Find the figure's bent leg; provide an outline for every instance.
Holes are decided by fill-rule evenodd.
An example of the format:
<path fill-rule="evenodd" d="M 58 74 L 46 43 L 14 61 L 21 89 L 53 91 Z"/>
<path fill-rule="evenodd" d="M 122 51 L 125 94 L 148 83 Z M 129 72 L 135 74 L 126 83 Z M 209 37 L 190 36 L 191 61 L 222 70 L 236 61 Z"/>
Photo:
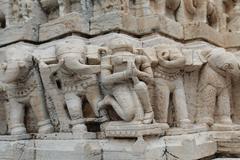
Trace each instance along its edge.
<path fill-rule="evenodd" d="M 10 109 L 9 108 L 10 116 L 10 123 L 11 135 L 17 135 L 26 134 L 26 129 L 24 123 L 24 116 L 25 110 L 24 105 L 18 102 L 14 99 L 10 99 L 9 101 L 9 105 Z"/>
<path fill-rule="evenodd" d="M 42 91 L 33 91 L 33 92 L 30 98 L 30 103 L 35 115 L 36 115 L 38 123 L 38 128 L 39 126 L 38 133 L 40 133 L 45 134 L 54 132 L 54 129 L 51 123 L 46 106 L 44 100 L 44 95 L 40 92 Z"/>
<path fill-rule="evenodd" d="M 99 110 L 107 106 L 107 105 L 111 105 L 115 111 L 119 116 L 119 117 L 125 121 L 132 121 L 134 117 L 135 113 L 135 107 L 134 100 L 132 96 L 131 92 L 127 85 L 123 84 L 124 85 L 116 85 L 112 88 L 112 92 L 113 96 L 111 96 L 107 95 L 103 100 L 98 103 L 98 106 Z"/>
<path fill-rule="evenodd" d="M 144 111 L 144 121 L 142 122 L 147 123 L 151 123 L 153 120 L 154 116 L 153 109 L 152 109 L 150 96 L 147 85 L 143 82 L 140 81 L 137 85 L 134 86 L 134 88 L 138 97 L 138 98 L 140 101 Z"/>
<path fill-rule="evenodd" d="M 191 122 L 189 119 L 188 114 L 186 99 L 185 94 L 184 88 L 182 80 L 178 79 L 180 80 L 177 80 L 176 88 L 173 93 L 173 103 L 176 110 L 176 114 L 177 120 L 178 125 L 183 128 L 188 128 L 190 126 Z"/>
<path fill-rule="evenodd" d="M 125 117 L 127 117 L 128 121 L 130 120 L 130 121 L 134 119 L 139 110 L 137 109 L 136 105 L 140 104 L 136 102 L 139 102 L 138 97 L 134 95 L 135 92 L 131 86 L 132 85 L 123 84 L 119 84 L 121 85 L 115 86 L 113 87 L 112 91 L 113 96 L 117 102 L 121 107 L 121 108 L 125 114 L 124 118 Z"/>
<path fill-rule="evenodd" d="M 75 133 L 77 133 L 87 131 L 86 124 L 85 126 L 83 117 L 82 108 L 82 100 L 74 93 L 65 93 L 65 95 L 64 96 L 66 105 L 71 119 L 72 128 L 72 132 Z"/>
<path fill-rule="evenodd" d="M 228 88 L 227 88 L 223 89 L 223 90 L 218 97 L 217 102 L 217 106 L 218 106 L 216 114 L 218 118 L 218 123 L 227 124 L 232 124 L 231 115 L 230 99 L 229 94 Z"/>
<path fill-rule="evenodd" d="M 212 125 L 214 122 L 214 114 L 216 102 L 217 90 L 216 88 L 210 85 L 207 85 L 205 88 L 200 91 L 199 99 L 200 98 L 202 105 L 202 109 L 201 107 L 199 111 L 200 117 L 199 122 L 202 123 L 209 124 L 207 125 Z"/>
<path fill-rule="evenodd" d="M 113 107 L 113 108 L 120 118 L 124 120 L 125 121 L 131 121 L 132 119 L 132 117 L 131 117 L 126 114 L 124 109 L 122 109 L 122 105 L 121 107 L 116 100 L 116 99 L 109 95 L 106 95 L 103 100 L 98 103 L 99 107 L 100 110 L 104 108 L 109 105 Z"/>

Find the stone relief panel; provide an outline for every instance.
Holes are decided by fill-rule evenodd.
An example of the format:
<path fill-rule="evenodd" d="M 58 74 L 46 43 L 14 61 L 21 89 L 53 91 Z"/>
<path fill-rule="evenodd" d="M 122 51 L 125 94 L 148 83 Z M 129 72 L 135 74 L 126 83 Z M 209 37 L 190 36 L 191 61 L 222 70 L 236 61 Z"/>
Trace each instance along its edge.
<path fill-rule="evenodd" d="M 91 123 L 98 127 L 95 131 L 102 131 L 106 137 L 135 137 L 147 135 L 165 134 L 175 134 L 172 129 L 177 128 L 185 132 L 200 132 L 195 127 L 200 125 L 207 130 L 239 130 L 239 126 L 237 101 L 239 77 L 240 73 L 238 52 L 232 52 L 209 45 L 199 45 L 191 44 L 187 45 L 159 43 L 155 43 L 151 46 L 142 47 L 137 39 L 117 35 L 104 39 L 88 40 L 74 36 L 37 46 L 28 47 L 23 43 L 19 45 L 13 45 L 2 50 L 1 81 L 1 86 L 3 97 L 2 101 L 3 125 L 6 129 L 0 130 L 2 134 L 10 133 L 14 135 L 25 134 L 27 125 L 25 109 L 31 106 L 32 112 L 30 117 L 35 118 L 37 122 L 36 127 L 41 135 L 55 132 L 80 134 L 92 131 Z M 101 41 L 100 45 L 95 45 L 96 41 Z"/>

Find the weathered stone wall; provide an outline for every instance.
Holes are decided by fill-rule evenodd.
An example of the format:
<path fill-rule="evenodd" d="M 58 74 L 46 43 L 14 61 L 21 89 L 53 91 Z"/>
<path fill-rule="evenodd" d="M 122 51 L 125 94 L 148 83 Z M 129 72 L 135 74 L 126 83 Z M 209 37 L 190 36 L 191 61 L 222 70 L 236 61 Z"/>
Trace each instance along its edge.
<path fill-rule="evenodd" d="M 0 159 L 13 159 L 40 160 L 67 159 L 71 160 L 80 159 L 108 160 L 115 159 L 125 160 L 130 159 L 182 159 L 186 160 L 197 159 L 208 159 L 224 156 L 239 156 L 240 111 L 239 107 L 240 79 L 240 0 L 234 0 L 18 0 L 0 0 L 0 150 Z"/>

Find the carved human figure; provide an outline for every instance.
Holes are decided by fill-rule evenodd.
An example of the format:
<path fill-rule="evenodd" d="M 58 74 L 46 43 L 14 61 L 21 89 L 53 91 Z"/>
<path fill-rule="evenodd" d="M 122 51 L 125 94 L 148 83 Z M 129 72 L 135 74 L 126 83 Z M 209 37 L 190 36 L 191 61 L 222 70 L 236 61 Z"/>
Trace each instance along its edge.
<path fill-rule="evenodd" d="M 207 8 L 208 0 L 181 0 L 181 4 L 180 4 L 179 8 L 176 13 L 176 20 L 181 23 L 199 22 L 207 23 Z"/>
<path fill-rule="evenodd" d="M 223 32 L 227 31 L 227 23 L 229 15 L 228 15 L 229 13 L 232 9 L 234 4 L 232 0 L 210 0 L 208 1 L 207 10 L 207 16 L 208 24 L 212 27 L 218 31 Z"/>
<path fill-rule="evenodd" d="M 156 48 L 156 54 L 158 60 L 156 64 L 153 64 L 154 69 L 155 89 L 155 112 L 156 122 L 168 124 L 168 114 L 170 102 L 172 101 L 176 112 L 176 116 L 177 126 L 184 128 L 190 126 L 190 121 L 188 115 L 185 93 L 183 82 L 183 71 L 185 63 L 185 58 L 180 50 L 171 46 L 165 45 L 161 45 Z M 172 93 L 172 100 L 170 97 Z"/>
<path fill-rule="evenodd" d="M 239 66 L 239 62 L 233 54 L 227 52 L 223 49 L 214 49 L 206 54 L 205 52 L 205 56 L 207 59 L 207 63 L 203 67 L 200 73 L 200 78 L 198 87 L 199 101 L 200 105 L 199 112 L 199 123 L 203 123 L 207 124 L 211 126 L 215 123 L 225 124 L 227 125 L 232 124 L 231 115 L 230 99 L 231 77 L 239 77 L 240 73 Z"/>
<path fill-rule="evenodd" d="M 127 122 L 136 121 L 143 123 L 151 123 L 154 117 L 153 112 L 151 105 L 150 98 L 147 86 L 145 82 L 151 80 L 153 76 L 151 67 L 149 62 L 146 56 L 133 54 L 133 47 L 131 43 L 124 39 L 116 38 L 109 43 L 109 47 L 110 51 L 106 55 L 102 57 L 101 62 L 101 82 L 102 86 L 106 91 L 105 97 L 99 104 L 100 109 L 108 106 L 112 106 L 112 107 L 122 120 Z"/>
<path fill-rule="evenodd" d="M 10 2 L 10 14 L 11 24 L 15 24 L 22 23 L 26 22 L 31 18 L 30 15 L 32 4 L 33 2 L 30 0 L 25 0 L 17 1 L 12 0 L 8 1 Z"/>
<path fill-rule="evenodd" d="M 229 12 L 229 18 L 228 27 L 228 31 L 233 32 L 240 32 L 240 28 L 239 30 L 240 26 L 240 0 L 235 0 L 233 4 L 234 4 L 232 9 Z"/>
<path fill-rule="evenodd" d="M 116 11 L 123 11 L 124 13 L 128 13 L 129 11 L 129 0 L 95 0 L 93 1 L 94 13 L 95 11 L 94 15 L 98 16 L 108 12 L 111 12 L 115 10 Z"/>
<path fill-rule="evenodd" d="M 100 65 L 91 65 L 87 64 L 86 52 L 86 47 L 84 43 L 77 40 L 67 40 L 63 43 L 57 45 L 56 55 L 58 60 L 61 64 L 60 69 L 57 71 L 58 77 L 61 83 L 58 87 L 63 91 L 64 95 L 64 100 L 66 104 L 69 115 L 71 119 L 72 127 L 72 132 L 77 133 L 87 131 L 84 118 L 82 109 L 83 105 L 83 100 L 86 99 L 89 103 L 93 110 L 96 116 L 104 121 L 108 120 L 106 112 L 98 110 L 97 105 L 100 100 L 102 100 L 102 96 L 98 84 L 97 74 L 100 73 Z"/>
<path fill-rule="evenodd" d="M 53 126 L 52 126 L 46 109 L 44 96 L 42 84 L 40 76 L 38 70 L 36 62 L 26 49 L 23 49 L 19 47 L 11 47 L 5 53 L 6 57 L 6 61 L 2 64 L 1 69 L 0 76 L 0 80 L 7 85 L 6 90 L 9 102 L 10 107 L 9 111 L 10 117 L 10 127 L 12 135 L 18 135 L 26 133 L 26 129 L 24 124 L 25 108 L 29 103 L 33 110 L 35 115 L 38 122 L 38 128 L 39 126 L 38 132 L 44 134 L 53 132 Z"/>
<path fill-rule="evenodd" d="M 176 20 L 176 12 L 180 6 L 181 2 L 181 0 L 165 0 L 166 12 L 166 16 L 170 18 L 171 19 Z"/>
<path fill-rule="evenodd" d="M 47 15 L 49 20 L 64 16 L 69 13 L 74 12 L 82 13 L 85 12 L 84 14 L 86 14 L 86 10 L 90 7 L 91 2 L 86 0 L 40 0 L 40 3 L 43 9 Z"/>

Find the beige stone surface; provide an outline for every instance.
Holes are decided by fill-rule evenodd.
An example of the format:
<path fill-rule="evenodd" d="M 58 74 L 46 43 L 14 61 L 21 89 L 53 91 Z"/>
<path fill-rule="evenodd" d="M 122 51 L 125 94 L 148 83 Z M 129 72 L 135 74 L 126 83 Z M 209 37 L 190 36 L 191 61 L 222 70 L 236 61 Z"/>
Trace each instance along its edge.
<path fill-rule="evenodd" d="M 240 123 L 240 82 L 240 53 L 239 48 L 240 0 L 106 0 L 0 0 L 0 155 L 0 159 L 51 160 L 56 159 L 111 160 L 116 159 L 125 160 L 134 159 L 149 160 L 176 159 L 189 160 L 240 157 L 239 145 Z"/>

